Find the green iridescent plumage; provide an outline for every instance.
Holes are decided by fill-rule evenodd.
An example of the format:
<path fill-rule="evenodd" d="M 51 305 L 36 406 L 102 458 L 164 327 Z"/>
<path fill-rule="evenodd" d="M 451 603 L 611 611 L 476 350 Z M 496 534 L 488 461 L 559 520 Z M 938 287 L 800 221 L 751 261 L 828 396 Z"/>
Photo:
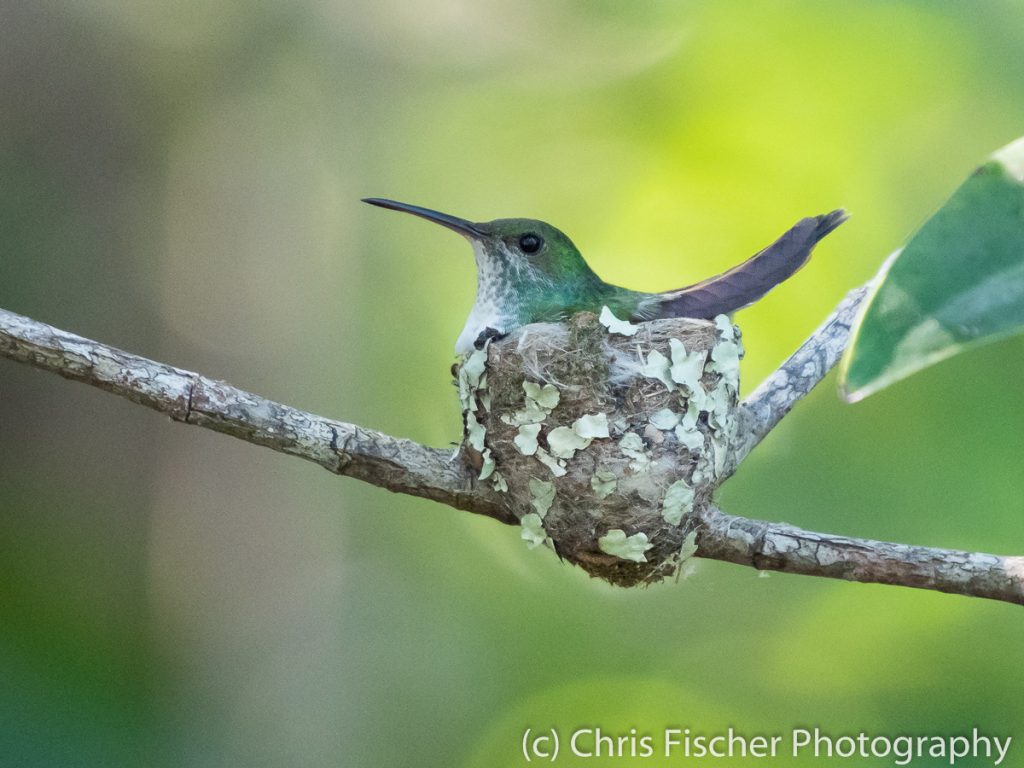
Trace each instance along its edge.
<path fill-rule="evenodd" d="M 385 208 L 411 213 L 457 231 L 471 242 L 476 259 L 478 281 L 476 300 L 455 348 L 462 355 L 488 335 L 500 336 L 528 323 L 561 321 L 580 311 L 599 312 L 606 305 L 619 317 L 637 321 L 668 317 L 712 318 L 720 314 L 727 314 L 754 302 L 805 264 L 815 244 L 847 218 L 842 210 L 801 220 L 778 240 L 737 267 L 701 283 L 661 293 L 638 292 L 604 282 L 592 270 L 567 235 L 546 222 L 530 219 L 505 219 L 476 223 L 421 207 L 373 197 L 364 201 Z"/>

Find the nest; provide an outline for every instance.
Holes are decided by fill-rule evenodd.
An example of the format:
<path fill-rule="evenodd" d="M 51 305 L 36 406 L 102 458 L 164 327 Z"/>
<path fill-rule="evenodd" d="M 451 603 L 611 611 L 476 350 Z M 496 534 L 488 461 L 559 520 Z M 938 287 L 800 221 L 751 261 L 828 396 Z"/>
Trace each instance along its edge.
<path fill-rule="evenodd" d="M 530 324 L 464 359 L 458 377 L 466 429 L 460 456 L 508 500 L 509 509 L 521 520 L 523 537 L 531 546 L 548 545 L 562 558 L 611 583 L 623 586 L 651 583 L 675 574 L 694 549 L 694 530 L 702 508 L 707 505 L 733 449 L 738 388 L 738 360 L 742 353 L 738 331 L 725 316 L 713 322 L 680 318 L 651 321 L 634 326 L 616 323 L 614 318 L 581 313 L 565 324 Z"/>

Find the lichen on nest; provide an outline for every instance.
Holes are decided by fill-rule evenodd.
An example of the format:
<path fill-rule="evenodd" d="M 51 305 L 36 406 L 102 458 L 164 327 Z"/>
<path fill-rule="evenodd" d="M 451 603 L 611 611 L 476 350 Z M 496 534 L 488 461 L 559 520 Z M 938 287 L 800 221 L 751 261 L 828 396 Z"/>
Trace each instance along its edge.
<path fill-rule="evenodd" d="M 563 558 L 612 583 L 627 586 L 654 582 L 675 574 L 692 549 L 692 537 L 702 507 L 708 503 L 734 444 L 740 346 L 738 331 L 725 316 L 709 321 L 676 318 L 631 325 L 607 314 L 578 313 L 565 324 L 528 325 L 464 358 L 457 375 L 466 429 L 461 458 L 480 471 L 480 480 L 505 493 L 508 505 L 522 523 L 522 536 L 533 546 L 547 544 Z"/>

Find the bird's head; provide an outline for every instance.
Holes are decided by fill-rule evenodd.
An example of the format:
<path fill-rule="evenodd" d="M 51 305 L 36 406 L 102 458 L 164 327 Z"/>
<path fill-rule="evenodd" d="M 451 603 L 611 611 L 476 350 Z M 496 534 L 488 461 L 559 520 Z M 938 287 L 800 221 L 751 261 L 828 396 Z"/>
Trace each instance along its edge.
<path fill-rule="evenodd" d="M 522 218 L 499 219 L 487 222 L 474 222 L 430 209 L 380 198 L 365 198 L 364 202 L 388 209 L 409 213 L 441 225 L 462 235 L 470 241 L 475 253 L 480 284 L 493 280 L 505 282 L 512 289 L 537 289 L 541 283 L 561 284 L 573 282 L 592 274 L 572 241 L 562 232 L 548 223 L 539 220 Z"/>

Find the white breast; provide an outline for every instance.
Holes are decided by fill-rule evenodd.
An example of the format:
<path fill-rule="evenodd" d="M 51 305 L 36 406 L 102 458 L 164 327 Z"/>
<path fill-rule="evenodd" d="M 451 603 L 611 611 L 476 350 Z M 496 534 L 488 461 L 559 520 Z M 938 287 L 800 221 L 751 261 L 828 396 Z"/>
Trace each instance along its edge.
<path fill-rule="evenodd" d="M 475 301 L 466 323 L 455 344 L 455 351 L 458 356 L 471 352 L 479 335 L 488 328 L 492 328 L 503 334 L 510 330 L 512 323 L 506 312 L 502 311 L 500 292 L 504 282 L 500 266 L 494 259 L 488 257 L 479 242 L 472 241 L 477 270 L 477 292 Z"/>
<path fill-rule="evenodd" d="M 505 320 L 500 314 L 496 305 L 492 303 L 483 304 L 478 300 L 474 305 L 462 331 L 455 344 L 455 351 L 458 356 L 473 352 L 474 344 L 480 334 L 488 328 L 492 328 L 503 334 L 507 332 Z"/>

